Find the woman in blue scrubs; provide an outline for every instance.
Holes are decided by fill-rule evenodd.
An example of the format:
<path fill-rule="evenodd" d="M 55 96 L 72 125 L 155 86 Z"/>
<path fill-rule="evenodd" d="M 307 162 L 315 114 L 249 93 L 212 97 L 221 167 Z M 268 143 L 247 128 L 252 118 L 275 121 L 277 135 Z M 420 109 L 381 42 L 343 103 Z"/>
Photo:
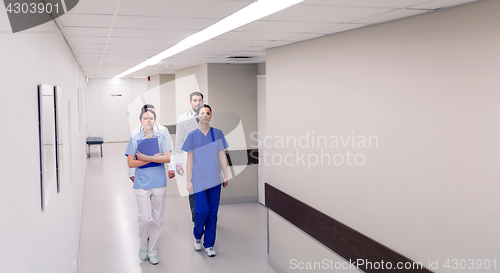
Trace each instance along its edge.
<path fill-rule="evenodd" d="M 150 109 L 142 109 L 141 113 L 139 118 L 142 126 L 140 132 L 131 137 L 125 154 L 128 158 L 128 164 L 130 168 L 137 168 L 135 173 L 134 186 L 137 202 L 139 214 L 138 219 L 139 227 L 140 245 L 139 256 L 141 260 L 149 259 L 150 264 L 158 264 L 157 251 L 158 239 L 161 233 L 164 221 L 167 179 L 164 164 L 170 162 L 170 147 L 166 137 L 154 126 L 156 119 L 156 115 L 154 111 Z M 149 139 L 158 139 L 158 153 L 151 156 L 144 155 L 138 151 L 138 142 Z M 148 164 L 152 162 L 161 164 Z"/>
<path fill-rule="evenodd" d="M 212 115 L 212 111 L 209 105 L 205 104 L 198 109 L 199 127 L 188 134 L 186 139 L 182 148 L 188 154 L 186 166 L 187 182 L 187 190 L 195 196 L 195 224 L 193 232 L 195 238 L 194 243 L 194 247 L 196 251 L 201 250 L 201 239 L 204 235 L 204 240 L 203 244 L 205 251 L 209 257 L 214 257 L 216 253 L 213 247 L 215 243 L 218 210 L 219 206 L 221 190 L 221 183 L 225 188 L 228 184 L 226 156 L 224 150 L 229 146 L 221 130 L 211 127 L 209 124 Z M 221 168 L 223 171 L 223 178 L 221 181 Z"/>

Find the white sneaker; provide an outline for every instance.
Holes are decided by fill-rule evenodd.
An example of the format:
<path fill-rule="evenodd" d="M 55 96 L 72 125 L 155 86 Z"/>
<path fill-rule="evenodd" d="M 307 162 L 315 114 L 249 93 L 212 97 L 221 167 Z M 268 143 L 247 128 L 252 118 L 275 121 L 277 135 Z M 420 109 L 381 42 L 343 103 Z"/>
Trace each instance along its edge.
<path fill-rule="evenodd" d="M 140 249 L 139 254 L 140 259 L 143 261 L 145 261 L 147 258 L 147 251 L 142 251 L 142 249 Z"/>
<path fill-rule="evenodd" d="M 195 251 L 200 251 L 202 249 L 201 240 L 202 239 L 196 239 L 195 237 L 194 242 L 194 247 Z"/>
<path fill-rule="evenodd" d="M 213 257 L 216 256 L 216 252 L 213 247 L 208 247 L 210 248 L 205 248 L 205 251 L 209 257 Z"/>
<path fill-rule="evenodd" d="M 159 263 L 159 259 L 155 256 L 151 257 L 149 257 L 149 262 L 153 265 L 155 265 Z"/>

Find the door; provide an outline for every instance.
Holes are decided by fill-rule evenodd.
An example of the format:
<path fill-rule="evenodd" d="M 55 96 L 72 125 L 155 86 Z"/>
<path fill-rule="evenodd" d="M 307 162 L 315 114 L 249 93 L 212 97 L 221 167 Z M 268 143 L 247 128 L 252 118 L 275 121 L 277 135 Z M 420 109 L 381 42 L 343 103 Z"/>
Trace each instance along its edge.
<path fill-rule="evenodd" d="M 103 137 L 105 142 L 118 142 L 129 141 L 130 137 L 129 121 L 128 116 L 128 107 L 130 103 L 130 84 L 102 84 L 103 103 L 102 107 L 103 119 Z"/>

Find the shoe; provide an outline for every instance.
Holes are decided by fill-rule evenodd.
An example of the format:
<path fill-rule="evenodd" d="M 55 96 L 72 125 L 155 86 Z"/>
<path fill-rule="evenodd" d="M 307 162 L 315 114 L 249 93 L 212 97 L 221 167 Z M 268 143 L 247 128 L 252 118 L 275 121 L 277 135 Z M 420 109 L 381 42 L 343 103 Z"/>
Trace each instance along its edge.
<path fill-rule="evenodd" d="M 139 254 L 140 259 L 143 261 L 145 261 L 147 258 L 147 251 L 142 251 L 142 249 L 140 249 Z"/>
<path fill-rule="evenodd" d="M 151 257 L 149 257 L 149 262 L 153 265 L 155 265 L 159 263 L 159 261 L 157 257 L 155 256 Z"/>
<path fill-rule="evenodd" d="M 216 252 L 213 247 L 208 247 L 210 248 L 205 248 L 205 251 L 209 257 L 213 257 L 216 256 Z"/>
<path fill-rule="evenodd" d="M 195 237 L 194 242 L 194 248 L 196 251 L 200 251 L 202 249 L 201 240 L 202 239 L 196 239 Z"/>

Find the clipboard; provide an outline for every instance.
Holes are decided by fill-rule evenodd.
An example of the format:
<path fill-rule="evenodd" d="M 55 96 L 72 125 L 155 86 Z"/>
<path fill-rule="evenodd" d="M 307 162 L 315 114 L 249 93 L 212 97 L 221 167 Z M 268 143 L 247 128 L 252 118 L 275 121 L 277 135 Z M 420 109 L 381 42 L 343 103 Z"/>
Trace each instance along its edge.
<path fill-rule="evenodd" d="M 145 155 L 151 156 L 160 153 L 158 138 L 150 138 L 146 139 L 141 139 L 137 140 L 137 151 Z M 140 167 L 138 168 L 146 168 L 160 166 L 162 163 L 151 162 L 147 164 Z"/>

